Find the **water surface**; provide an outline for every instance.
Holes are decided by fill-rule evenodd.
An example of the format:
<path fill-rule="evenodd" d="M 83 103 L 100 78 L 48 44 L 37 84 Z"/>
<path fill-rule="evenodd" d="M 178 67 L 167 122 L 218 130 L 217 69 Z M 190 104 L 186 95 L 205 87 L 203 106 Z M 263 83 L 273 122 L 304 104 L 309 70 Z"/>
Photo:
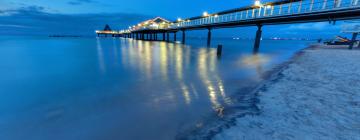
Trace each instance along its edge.
<path fill-rule="evenodd" d="M 261 81 L 261 74 L 289 59 L 296 51 L 305 47 L 308 42 L 304 41 L 278 41 L 262 40 L 259 54 L 253 55 L 252 50 L 253 40 L 216 39 L 213 44 L 223 44 L 223 54 L 220 58 L 216 54 L 216 49 L 203 46 L 206 41 L 197 39 L 189 39 L 187 45 L 175 43 L 139 41 L 130 39 L 108 38 L 59 38 L 37 37 L 6 37 L 2 36 L 0 42 L 0 140 L 48 140 L 72 140 L 85 139 L 89 140 L 132 139 L 147 140 L 151 139 L 164 140 L 173 139 L 180 133 L 189 129 L 202 127 L 209 116 L 222 117 L 222 111 L 239 100 L 232 99 L 244 88 Z"/>

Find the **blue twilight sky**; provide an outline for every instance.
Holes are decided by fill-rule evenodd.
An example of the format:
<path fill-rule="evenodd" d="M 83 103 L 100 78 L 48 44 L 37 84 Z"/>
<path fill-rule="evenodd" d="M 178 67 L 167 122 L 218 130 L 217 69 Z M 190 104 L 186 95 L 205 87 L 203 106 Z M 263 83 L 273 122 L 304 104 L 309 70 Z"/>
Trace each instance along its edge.
<path fill-rule="evenodd" d="M 105 24 L 109 24 L 114 29 L 121 29 L 137 23 L 146 19 L 161 16 L 170 20 L 174 20 L 178 17 L 189 17 L 201 15 L 202 11 L 214 12 L 246 6 L 254 3 L 254 0 L 182 0 L 178 1 L 164 0 L 55 0 L 0 0 L 0 35 L 8 34 L 13 35 L 45 35 L 54 34 L 89 35 L 93 35 L 95 29 L 102 29 Z M 335 26 L 325 22 L 320 23 L 298 24 L 288 25 L 264 26 L 264 37 L 299 37 L 314 38 L 325 37 L 330 38 L 340 33 L 341 26 L 342 22 L 338 22 Z M 214 36 L 237 37 L 252 37 L 255 32 L 255 27 L 243 27 L 239 28 L 216 30 Z M 193 31 L 191 35 L 196 36 L 205 35 L 207 31 Z"/>

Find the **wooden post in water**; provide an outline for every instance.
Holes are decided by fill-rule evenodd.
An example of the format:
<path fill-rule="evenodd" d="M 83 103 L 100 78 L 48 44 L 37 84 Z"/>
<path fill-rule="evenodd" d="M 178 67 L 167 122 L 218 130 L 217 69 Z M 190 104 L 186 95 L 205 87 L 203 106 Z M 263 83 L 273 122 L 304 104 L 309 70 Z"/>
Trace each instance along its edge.
<path fill-rule="evenodd" d="M 262 25 L 258 24 L 257 27 L 258 28 L 256 34 L 254 46 L 253 51 L 255 53 L 257 53 L 259 49 L 260 45 L 261 38 L 262 34 Z"/>
<path fill-rule="evenodd" d="M 163 41 L 165 41 L 165 32 L 161 33 L 163 34 Z"/>
<path fill-rule="evenodd" d="M 351 43 L 349 46 L 349 49 L 352 49 L 356 41 L 356 40 L 358 33 L 353 33 Z"/>
<path fill-rule="evenodd" d="M 211 28 L 208 28 L 208 32 L 207 43 L 207 47 L 210 47 L 211 43 Z"/>
<path fill-rule="evenodd" d="M 221 56 L 222 52 L 222 45 L 219 44 L 217 48 L 217 56 Z"/>

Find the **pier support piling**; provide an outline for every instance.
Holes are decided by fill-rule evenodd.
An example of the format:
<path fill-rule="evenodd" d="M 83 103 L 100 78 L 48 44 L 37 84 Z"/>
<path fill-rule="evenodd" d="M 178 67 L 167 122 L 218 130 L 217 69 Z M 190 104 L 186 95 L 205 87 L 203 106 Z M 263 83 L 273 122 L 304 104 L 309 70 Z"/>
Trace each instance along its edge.
<path fill-rule="evenodd" d="M 356 41 L 356 40 L 358 33 L 353 33 L 351 43 L 349 46 L 349 49 L 352 49 Z"/>
<path fill-rule="evenodd" d="M 185 44 L 185 38 L 186 38 L 185 34 L 185 30 L 182 30 L 182 44 Z"/>
<path fill-rule="evenodd" d="M 170 38 L 169 36 L 170 36 L 169 33 L 169 32 L 166 33 L 167 39 L 166 39 L 168 43 Z"/>
<path fill-rule="evenodd" d="M 162 33 L 163 39 L 161 40 L 165 41 L 165 32 Z"/>
<path fill-rule="evenodd" d="M 260 25 L 257 25 L 257 30 L 255 40 L 253 51 L 255 53 L 257 53 L 259 50 L 260 44 L 262 33 L 262 25 L 258 24 Z"/>
<path fill-rule="evenodd" d="M 176 42 L 176 40 L 177 36 L 176 38 L 177 32 L 174 32 L 174 42 Z"/>
<path fill-rule="evenodd" d="M 207 41 L 207 47 L 210 47 L 211 43 L 211 30 L 212 29 L 208 28 L 208 32 Z"/>

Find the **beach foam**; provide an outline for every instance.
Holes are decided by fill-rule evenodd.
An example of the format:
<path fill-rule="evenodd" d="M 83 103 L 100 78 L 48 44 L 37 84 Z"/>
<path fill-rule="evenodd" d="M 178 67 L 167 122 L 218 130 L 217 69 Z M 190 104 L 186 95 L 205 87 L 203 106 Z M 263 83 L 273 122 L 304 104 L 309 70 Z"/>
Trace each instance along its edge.
<path fill-rule="evenodd" d="M 223 139 L 229 140 L 248 139 L 332 139 L 360 139 L 360 50 L 334 49 L 325 49 L 319 47 L 315 49 L 307 49 L 282 71 L 277 78 L 266 84 L 258 93 L 260 102 L 257 105 L 261 112 L 257 115 L 249 115 L 242 117 L 236 119 L 236 125 L 227 129 L 216 135 L 214 139 L 220 140 Z"/>

